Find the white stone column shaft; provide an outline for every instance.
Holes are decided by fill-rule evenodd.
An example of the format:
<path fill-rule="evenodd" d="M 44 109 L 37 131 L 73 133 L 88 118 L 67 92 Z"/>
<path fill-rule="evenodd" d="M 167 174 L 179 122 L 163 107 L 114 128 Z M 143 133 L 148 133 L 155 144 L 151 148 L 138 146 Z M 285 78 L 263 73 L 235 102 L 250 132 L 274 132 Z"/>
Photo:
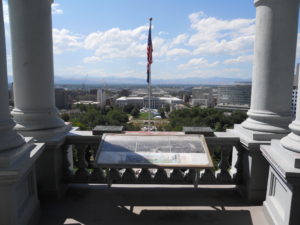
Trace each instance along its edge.
<path fill-rule="evenodd" d="M 9 10 L 11 31 L 13 72 L 14 82 L 14 88 L 15 108 L 12 113 L 17 123 L 16 129 L 25 131 L 42 130 L 60 127 L 64 126 L 64 122 L 58 117 L 56 107 L 55 109 L 54 86 L 53 51 L 52 36 L 52 28 L 51 5 L 52 1 L 48 0 L 9 0 Z"/>
<path fill-rule="evenodd" d="M 248 113 L 249 118 L 241 125 L 245 128 L 254 131 L 280 134 L 289 133 L 288 126 L 292 119 L 290 110 L 292 87 L 296 52 L 297 34 L 298 22 L 299 4 L 299 0 L 255 0 L 256 12 L 256 37 L 255 39 L 252 92 L 251 107 Z"/>
<path fill-rule="evenodd" d="M 281 140 L 281 142 L 282 146 L 289 150 L 300 153 L 300 79 L 298 79 L 298 90 L 297 103 L 296 114 L 296 118 L 289 126 L 292 132 Z"/>
<path fill-rule="evenodd" d="M 12 148 L 17 147 L 25 143 L 23 137 L 14 131 L 13 128 L 15 124 L 10 115 L 9 109 L 8 98 L 8 92 L 7 73 L 6 56 L 5 35 L 4 30 L 3 11 L 2 0 L 0 3 L 0 151 L 5 150 Z"/>

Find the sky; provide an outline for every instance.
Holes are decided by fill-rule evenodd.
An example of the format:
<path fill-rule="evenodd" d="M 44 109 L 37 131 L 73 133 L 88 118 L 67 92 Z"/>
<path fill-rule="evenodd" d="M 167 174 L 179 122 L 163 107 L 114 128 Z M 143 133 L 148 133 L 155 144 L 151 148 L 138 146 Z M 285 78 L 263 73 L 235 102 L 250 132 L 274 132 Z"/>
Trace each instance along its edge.
<path fill-rule="evenodd" d="M 255 8 L 252 0 L 154 0 L 150 1 L 142 0 L 57 0 L 52 4 L 54 64 L 55 76 L 80 80 L 97 78 L 105 80 L 111 77 L 125 77 L 146 78 L 146 58 L 147 38 L 149 26 L 149 17 L 153 17 L 152 37 L 153 43 L 153 50 L 152 79 L 179 79 L 191 77 L 199 77 L 203 78 L 216 77 L 251 79 L 254 37 L 255 29 Z M 11 56 L 9 34 L 9 22 L 7 8 L 7 0 L 4 0 L 4 10 L 7 44 L 8 72 L 11 76 Z"/>

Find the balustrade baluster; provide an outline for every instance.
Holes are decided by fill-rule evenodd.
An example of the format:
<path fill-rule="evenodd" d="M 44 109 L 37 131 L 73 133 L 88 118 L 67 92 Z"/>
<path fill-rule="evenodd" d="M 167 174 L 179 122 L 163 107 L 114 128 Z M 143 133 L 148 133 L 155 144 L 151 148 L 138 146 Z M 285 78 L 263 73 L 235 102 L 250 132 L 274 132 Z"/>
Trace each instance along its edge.
<path fill-rule="evenodd" d="M 156 173 L 154 177 L 154 183 L 168 183 L 168 176 L 165 170 L 161 168 L 159 168 Z"/>
<path fill-rule="evenodd" d="M 65 180 L 71 182 L 74 175 L 73 157 L 73 146 L 71 145 L 67 145 L 63 146 L 63 175 Z"/>
<path fill-rule="evenodd" d="M 134 170 L 131 168 L 127 168 L 123 174 L 122 177 L 122 183 L 136 183 L 136 178 Z"/>
<path fill-rule="evenodd" d="M 220 170 L 218 174 L 217 172 L 217 179 L 219 183 L 232 183 L 232 178 L 229 172 L 230 166 L 231 168 L 231 163 L 229 162 L 229 158 L 230 154 L 232 151 L 232 146 L 222 146 L 221 155 L 221 160 L 218 165 L 218 166 Z"/>
<path fill-rule="evenodd" d="M 109 174 L 108 175 L 111 182 L 112 183 L 118 183 L 120 182 L 122 178 L 120 173 L 118 169 L 114 168 L 112 168 L 109 170 Z"/>
<path fill-rule="evenodd" d="M 216 177 L 214 172 L 213 169 L 205 169 L 203 173 L 201 173 L 200 182 L 201 183 L 213 184 L 216 183 Z"/>
<path fill-rule="evenodd" d="M 234 180 L 236 184 L 240 184 L 242 183 L 243 173 L 242 175 L 243 170 L 242 172 L 243 164 L 243 149 L 241 145 L 237 145 L 239 146 L 236 146 L 237 154 L 237 160 L 235 165 L 236 171 L 236 172 L 233 176 Z"/>
<path fill-rule="evenodd" d="M 196 169 L 189 169 L 188 173 L 185 175 L 184 179 L 186 183 L 190 183 L 192 184 L 194 182 L 196 174 Z"/>
<path fill-rule="evenodd" d="M 91 159 L 92 154 L 93 156 L 92 151 L 92 149 L 90 145 L 88 145 L 86 150 L 85 153 L 85 158 L 88 165 L 87 167 L 90 169 L 93 168 L 93 161 Z"/>
<path fill-rule="evenodd" d="M 183 174 L 182 170 L 178 169 L 173 169 L 173 170 L 170 176 L 170 182 L 173 183 L 182 183 L 180 184 L 184 183 L 184 172 Z"/>
<path fill-rule="evenodd" d="M 143 168 L 139 174 L 138 179 L 138 183 L 152 183 L 152 176 L 150 170 L 146 168 Z"/>
<path fill-rule="evenodd" d="M 78 169 L 75 174 L 75 179 L 78 181 L 83 182 L 87 182 L 90 174 L 89 173 L 87 168 L 88 166 L 88 162 L 87 164 L 85 153 L 86 155 L 86 150 L 88 146 L 87 145 L 79 144 L 80 145 L 76 145 L 78 161 L 77 163 L 78 167 Z"/>
<path fill-rule="evenodd" d="M 105 181 L 105 177 L 103 169 L 98 167 L 95 160 L 98 147 L 98 144 L 92 144 L 94 145 L 90 145 L 90 152 L 91 154 L 89 158 L 93 158 L 93 160 L 90 160 L 90 167 L 92 170 L 92 172 L 90 178 L 90 182 L 95 183 L 103 183 Z"/>

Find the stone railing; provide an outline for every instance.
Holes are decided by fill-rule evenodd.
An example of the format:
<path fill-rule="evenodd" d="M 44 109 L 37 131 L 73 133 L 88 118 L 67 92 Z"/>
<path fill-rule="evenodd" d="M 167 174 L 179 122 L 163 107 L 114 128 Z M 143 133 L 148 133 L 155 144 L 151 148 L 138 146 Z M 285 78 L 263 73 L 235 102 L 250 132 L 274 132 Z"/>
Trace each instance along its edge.
<path fill-rule="evenodd" d="M 114 168 L 106 169 L 97 167 L 94 160 L 97 152 L 98 146 L 101 140 L 101 135 L 93 135 L 91 131 L 73 131 L 68 137 L 64 149 L 64 176 L 67 182 L 72 183 L 106 183 L 109 179 L 112 183 L 149 184 L 193 184 L 195 180 L 195 176 L 199 176 L 199 184 L 237 184 L 241 183 L 242 177 L 242 149 L 238 138 L 228 133 L 218 132 L 212 137 L 205 137 L 214 162 L 214 169 L 204 169 L 200 171 L 191 168 L 177 169 L 164 169 L 160 168 L 156 169 L 126 168 Z"/>

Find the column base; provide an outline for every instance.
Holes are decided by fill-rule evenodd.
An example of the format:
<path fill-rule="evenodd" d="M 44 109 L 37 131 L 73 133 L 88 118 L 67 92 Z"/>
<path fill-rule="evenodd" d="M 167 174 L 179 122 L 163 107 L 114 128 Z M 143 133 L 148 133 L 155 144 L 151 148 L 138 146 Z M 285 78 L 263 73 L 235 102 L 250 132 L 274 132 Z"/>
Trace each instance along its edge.
<path fill-rule="evenodd" d="M 0 224 L 23 225 L 31 224 L 38 221 L 39 203 L 37 195 L 35 168 L 35 163 L 42 152 L 44 148 L 44 144 L 38 143 L 34 144 L 30 138 L 26 138 L 27 143 L 17 148 L 1 152 L 0 155 L 0 160 L 5 163 L 5 167 L 1 163 L 0 174 Z"/>
<path fill-rule="evenodd" d="M 289 151 L 283 148 L 278 140 L 272 142 L 272 146 L 261 146 L 261 150 L 265 158 L 268 160 L 270 169 L 268 179 L 268 187 L 267 191 L 266 200 L 264 203 L 264 211 L 269 219 L 270 219 L 272 224 L 277 225 L 298 225 L 300 220 L 299 208 L 300 206 L 300 169 L 294 167 L 290 162 L 289 156 L 286 157 Z"/>
<path fill-rule="evenodd" d="M 12 119 L 9 120 L 0 122 L 0 143 L 1 143 L 0 147 L 0 151 L 15 148 L 20 146 L 24 144 L 25 142 L 24 138 L 16 132 L 13 128 L 15 124 Z"/>
<path fill-rule="evenodd" d="M 295 119 L 289 126 L 292 131 L 292 132 L 281 140 L 281 144 L 287 149 L 294 152 L 300 153 L 300 122 L 299 122 L 296 120 Z"/>
<path fill-rule="evenodd" d="M 49 109 L 41 111 L 34 111 L 24 110 L 16 108 L 14 108 L 11 114 L 13 115 L 14 119 L 17 123 L 16 127 L 15 125 L 15 130 L 20 131 L 28 131 L 41 130 L 45 130 L 59 128 L 64 126 L 64 122 L 60 117 L 59 119 L 58 113 L 56 108 Z"/>
<path fill-rule="evenodd" d="M 243 153 L 243 170 L 243 183 L 239 187 L 241 194 L 249 200 L 253 202 L 261 202 L 265 200 L 265 196 L 267 187 L 268 171 L 268 163 L 262 155 L 260 149 L 260 145 L 269 145 L 271 139 L 276 138 L 280 138 L 284 135 L 253 131 L 246 129 L 239 124 L 235 124 L 233 131 L 240 137 L 240 141 L 245 150 Z"/>
<path fill-rule="evenodd" d="M 242 123 L 242 127 L 249 130 L 267 133 L 276 134 L 287 134 L 290 132 L 288 126 L 291 122 L 292 121 L 292 117 L 290 112 L 281 114 L 276 114 L 271 112 L 265 111 L 259 111 L 251 110 L 251 109 L 246 113 L 249 117 Z"/>
<path fill-rule="evenodd" d="M 65 137 L 72 128 L 71 124 L 70 123 L 66 123 L 62 126 L 57 128 L 48 129 L 36 130 L 18 130 L 18 132 L 22 134 L 25 137 L 33 137 L 36 141 L 41 142 L 46 142 L 48 145 L 52 143 L 55 145 L 57 142 L 62 140 L 62 137 Z"/>
<path fill-rule="evenodd" d="M 248 144 L 254 143 L 258 145 L 266 143 L 266 144 L 270 142 L 273 139 L 280 139 L 287 135 L 285 134 L 287 133 L 274 133 L 258 131 L 250 130 L 244 127 L 243 124 L 235 124 L 234 127 L 234 131 L 240 136 L 241 140 L 242 143 L 247 145 Z"/>

